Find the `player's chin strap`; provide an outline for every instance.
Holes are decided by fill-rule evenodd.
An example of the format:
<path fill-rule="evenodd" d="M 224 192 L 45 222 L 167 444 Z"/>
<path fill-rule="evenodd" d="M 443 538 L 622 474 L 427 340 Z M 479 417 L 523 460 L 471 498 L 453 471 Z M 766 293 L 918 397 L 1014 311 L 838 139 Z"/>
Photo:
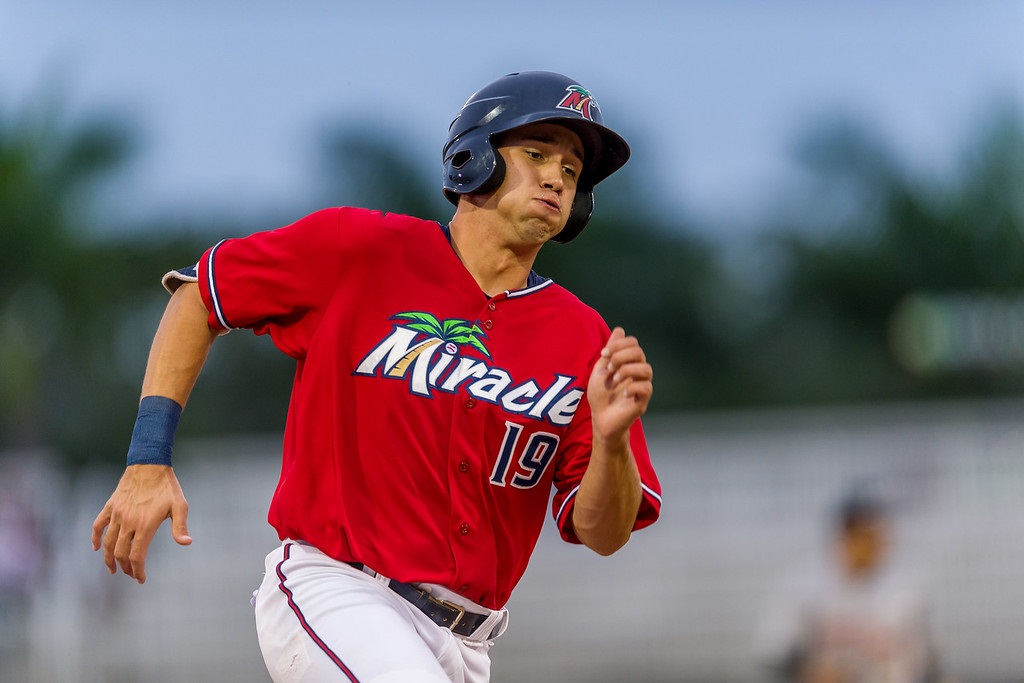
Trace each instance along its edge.
<path fill-rule="evenodd" d="M 349 562 L 350 565 L 376 579 L 416 607 L 426 615 L 436 624 L 458 635 L 475 640 L 489 640 L 497 637 L 503 633 L 507 625 L 507 617 L 504 613 L 501 620 L 491 628 L 490 632 L 480 635 L 476 632 L 496 613 L 482 614 L 468 611 L 463 607 L 453 602 L 435 597 L 428 591 L 411 584 L 384 577 L 361 563 Z"/>

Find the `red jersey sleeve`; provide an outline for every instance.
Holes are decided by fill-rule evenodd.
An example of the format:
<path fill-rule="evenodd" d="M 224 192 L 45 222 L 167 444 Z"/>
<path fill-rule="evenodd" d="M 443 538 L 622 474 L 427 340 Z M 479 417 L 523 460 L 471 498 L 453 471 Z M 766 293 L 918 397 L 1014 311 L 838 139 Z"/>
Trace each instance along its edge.
<path fill-rule="evenodd" d="M 572 521 L 572 513 L 579 486 L 590 460 L 592 445 L 592 423 L 589 403 L 584 398 L 581 402 L 566 442 L 566 447 L 558 461 L 554 477 L 555 494 L 552 501 L 552 512 L 562 538 L 569 543 L 581 543 L 575 532 Z M 630 428 L 630 447 L 639 471 L 642 493 L 637 519 L 633 527 L 634 531 L 650 526 L 657 520 L 660 514 L 662 498 L 661 486 L 652 464 L 641 421 L 637 420 Z"/>
<path fill-rule="evenodd" d="M 258 334 L 271 334 L 276 345 L 284 352 L 294 357 L 303 357 L 308 342 L 330 300 L 345 260 L 355 258 L 353 251 L 360 227 L 357 220 L 341 229 L 349 210 L 334 208 L 315 212 L 287 226 L 241 238 L 224 240 L 206 251 L 198 263 L 196 275 L 203 299 L 210 312 L 208 323 L 214 329 L 250 328 Z"/>

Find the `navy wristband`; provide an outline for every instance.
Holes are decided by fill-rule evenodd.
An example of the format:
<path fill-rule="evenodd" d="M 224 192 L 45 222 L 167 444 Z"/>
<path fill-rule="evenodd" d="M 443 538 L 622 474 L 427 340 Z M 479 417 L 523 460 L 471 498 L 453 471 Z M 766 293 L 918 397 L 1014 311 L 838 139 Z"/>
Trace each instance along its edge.
<path fill-rule="evenodd" d="M 146 396 L 141 401 L 127 456 L 127 465 L 148 464 L 171 465 L 171 455 L 175 435 L 182 410 L 182 406 L 172 399 L 158 396 Z"/>

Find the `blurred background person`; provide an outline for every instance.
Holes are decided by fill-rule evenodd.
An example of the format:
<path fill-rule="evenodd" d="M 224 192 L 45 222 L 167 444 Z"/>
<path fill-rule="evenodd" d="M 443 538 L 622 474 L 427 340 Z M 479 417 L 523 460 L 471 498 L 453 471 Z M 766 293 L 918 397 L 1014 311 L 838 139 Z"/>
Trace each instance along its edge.
<path fill-rule="evenodd" d="M 755 644 L 757 656 L 777 680 L 804 683 L 936 683 L 949 680 L 942 677 L 929 625 L 927 594 L 921 579 L 891 559 L 892 521 L 890 511 L 880 498 L 856 490 L 839 503 L 832 524 L 832 543 L 825 562 L 791 577 L 792 584 L 778 594 L 759 627 Z"/>

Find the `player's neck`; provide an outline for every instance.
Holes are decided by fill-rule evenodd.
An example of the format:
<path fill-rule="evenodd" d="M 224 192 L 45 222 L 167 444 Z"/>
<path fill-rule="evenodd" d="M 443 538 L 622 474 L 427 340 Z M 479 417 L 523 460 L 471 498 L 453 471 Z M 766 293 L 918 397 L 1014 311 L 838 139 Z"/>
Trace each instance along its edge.
<path fill-rule="evenodd" d="M 452 220 L 450 227 L 451 241 L 453 248 L 467 270 L 473 277 L 483 292 L 491 297 L 502 292 L 523 289 L 526 285 L 540 246 L 516 250 L 493 239 L 493 234 L 485 230 L 480 230 L 481 226 L 468 225 L 456 218 Z"/>

